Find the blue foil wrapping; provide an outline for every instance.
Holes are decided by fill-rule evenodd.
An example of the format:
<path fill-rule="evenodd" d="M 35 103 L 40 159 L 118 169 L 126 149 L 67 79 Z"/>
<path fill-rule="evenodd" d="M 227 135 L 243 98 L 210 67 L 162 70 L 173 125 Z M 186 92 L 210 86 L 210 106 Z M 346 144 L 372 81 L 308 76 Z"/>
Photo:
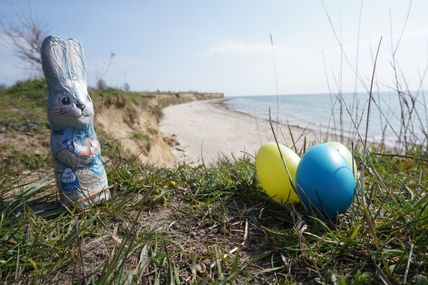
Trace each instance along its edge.
<path fill-rule="evenodd" d="M 66 205 L 75 204 L 79 206 L 84 206 L 110 198 L 107 177 L 101 157 L 100 145 L 94 130 L 93 122 L 94 114 L 94 107 L 87 90 L 86 73 L 83 50 L 81 44 L 74 39 L 56 36 L 49 36 L 43 41 L 41 52 L 43 72 L 48 83 L 48 118 L 51 128 L 51 152 L 53 159 L 56 182 L 60 195 L 61 202 Z"/>

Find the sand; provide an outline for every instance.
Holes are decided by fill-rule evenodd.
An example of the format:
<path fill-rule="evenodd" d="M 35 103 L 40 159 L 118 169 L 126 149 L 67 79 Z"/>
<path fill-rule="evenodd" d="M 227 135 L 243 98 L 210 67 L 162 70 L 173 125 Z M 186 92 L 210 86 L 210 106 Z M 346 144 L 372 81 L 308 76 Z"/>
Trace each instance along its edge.
<path fill-rule="evenodd" d="M 199 101 L 167 107 L 163 111 L 164 115 L 160 123 L 160 130 L 167 137 L 172 139 L 176 142 L 171 151 L 178 161 L 196 165 L 203 163 L 211 164 L 217 161 L 220 157 L 237 158 L 247 155 L 254 157 L 259 147 L 266 142 L 275 141 L 268 121 L 245 114 L 227 109 L 221 104 L 222 100 L 215 100 Z M 324 134 L 294 126 L 290 126 L 297 150 L 302 148 L 304 137 L 312 144 L 325 140 Z M 293 142 L 287 125 L 275 125 L 274 126 L 279 142 L 293 148 Z"/>

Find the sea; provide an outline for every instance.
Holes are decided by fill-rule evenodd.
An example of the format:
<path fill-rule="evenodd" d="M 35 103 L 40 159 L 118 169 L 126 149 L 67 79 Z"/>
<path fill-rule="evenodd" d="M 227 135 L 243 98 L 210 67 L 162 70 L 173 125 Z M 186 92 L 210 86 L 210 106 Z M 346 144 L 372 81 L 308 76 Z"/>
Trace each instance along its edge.
<path fill-rule="evenodd" d="M 282 123 L 337 135 L 342 135 L 357 140 L 365 137 L 367 117 L 369 118 L 367 136 L 369 141 L 380 143 L 390 146 L 396 146 L 407 142 L 426 145 L 428 136 L 428 92 L 399 93 L 393 92 L 380 92 L 373 94 L 368 117 L 369 93 L 317 94 L 269 95 L 257 96 L 245 96 L 227 97 L 223 104 L 229 109 L 269 120 L 269 111 L 272 120 Z"/>

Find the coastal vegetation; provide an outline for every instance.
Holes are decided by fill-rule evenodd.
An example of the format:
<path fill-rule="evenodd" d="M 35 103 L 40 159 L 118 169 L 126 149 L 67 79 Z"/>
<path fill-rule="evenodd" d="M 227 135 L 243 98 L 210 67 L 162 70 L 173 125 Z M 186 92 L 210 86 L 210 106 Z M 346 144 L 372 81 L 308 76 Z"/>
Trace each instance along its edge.
<path fill-rule="evenodd" d="M 66 284 L 270 284 L 299 283 L 340 284 L 396 284 L 401 283 L 428 284 L 428 154 L 426 146 L 409 144 L 399 152 L 375 145 L 366 152 L 357 148 L 354 153 L 357 163 L 366 170 L 360 174 L 357 194 L 350 210 L 330 221 L 310 214 L 299 205 L 282 205 L 272 202 L 261 189 L 257 182 L 253 158 L 249 156 L 237 160 L 221 158 L 213 165 L 192 166 L 181 164 L 167 168 L 150 160 L 150 151 L 162 140 L 169 143 L 159 132 L 157 123 L 162 115 L 162 107 L 196 99 L 195 95 L 136 93 L 113 89 L 90 91 L 98 114 L 96 125 L 106 166 L 113 199 L 102 204 L 82 210 L 61 208 L 58 204 L 49 151 L 49 127 L 45 114 L 47 86 L 43 80 L 19 82 L 11 87 L 0 90 L 0 153 L 1 165 L 0 188 L 0 280 L 5 283 Z M 115 126 L 103 118 L 104 112 L 129 127 L 125 137 L 115 134 Z M 133 148 L 126 145 L 130 141 L 138 146 Z"/>

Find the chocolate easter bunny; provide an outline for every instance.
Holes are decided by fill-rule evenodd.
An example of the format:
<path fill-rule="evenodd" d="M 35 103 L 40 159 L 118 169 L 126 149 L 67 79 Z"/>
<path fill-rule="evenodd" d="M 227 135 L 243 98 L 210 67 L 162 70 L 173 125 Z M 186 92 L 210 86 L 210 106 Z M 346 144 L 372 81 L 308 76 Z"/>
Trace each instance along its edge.
<path fill-rule="evenodd" d="M 48 119 L 51 129 L 51 149 L 57 186 L 59 190 L 61 202 L 65 205 L 75 204 L 80 207 L 110 199 L 106 174 L 101 157 L 100 145 L 93 127 L 94 109 L 92 101 L 87 91 L 86 72 L 82 45 L 74 39 L 55 36 L 49 36 L 43 41 L 41 52 L 43 72 L 48 83 Z"/>

